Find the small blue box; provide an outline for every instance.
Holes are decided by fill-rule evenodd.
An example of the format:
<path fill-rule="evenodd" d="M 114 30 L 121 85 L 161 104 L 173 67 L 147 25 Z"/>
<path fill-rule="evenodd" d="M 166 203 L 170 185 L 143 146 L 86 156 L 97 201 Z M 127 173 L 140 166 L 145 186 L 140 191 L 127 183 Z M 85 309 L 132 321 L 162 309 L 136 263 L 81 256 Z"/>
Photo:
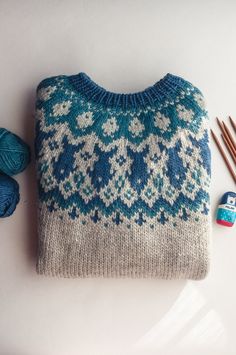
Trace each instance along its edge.
<path fill-rule="evenodd" d="M 232 192 L 226 192 L 222 197 L 219 206 L 218 205 L 217 217 L 216 219 L 217 223 L 226 226 L 231 227 L 233 226 L 236 219 L 236 193 Z"/>

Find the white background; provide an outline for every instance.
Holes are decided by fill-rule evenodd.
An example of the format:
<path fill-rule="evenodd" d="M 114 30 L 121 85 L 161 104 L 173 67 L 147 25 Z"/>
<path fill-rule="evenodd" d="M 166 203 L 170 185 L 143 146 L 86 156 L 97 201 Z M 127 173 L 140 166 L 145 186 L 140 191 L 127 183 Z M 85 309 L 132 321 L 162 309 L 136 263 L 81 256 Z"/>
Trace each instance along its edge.
<path fill-rule="evenodd" d="M 36 187 L 33 161 L 26 171 L 16 177 L 20 185 L 21 201 L 12 217 L 0 220 L 0 355 L 121 355 L 125 354 L 192 355 L 226 355 L 236 354 L 236 286 L 235 282 L 236 262 L 236 228 L 221 227 L 214 222 L 216 205 L 223 192 L 235 190 L 234 183 L 226 169 L 218 152 L 212 142 L 212 186 L 211 191 L 213 223 L 211 272 L 205 280 L 196 282 L 188 281 L 91 279 L 55 279 L 38 276 L 35 271 L 35 262 L 37 242 L 36 225 Z M 141 90 L 152 84 L 169 72 L 183 77 L 198 86 L 205 95 L 212 126 L 219 135 L 214 116 L 226 119 L 230 113 L 236 119 L 236 2 L 232 0 L 184 1 L 131 0 L 109 1 L 4 0 L 0 0 L 0 125 L 18 134 L 33 146 L 34 104 L 35 89 L 40 80 L 48 76 L 63 74 L 75 74 L 83 70 L 95 81 L 110 91 L 121 92 L 132 92 Z"/>

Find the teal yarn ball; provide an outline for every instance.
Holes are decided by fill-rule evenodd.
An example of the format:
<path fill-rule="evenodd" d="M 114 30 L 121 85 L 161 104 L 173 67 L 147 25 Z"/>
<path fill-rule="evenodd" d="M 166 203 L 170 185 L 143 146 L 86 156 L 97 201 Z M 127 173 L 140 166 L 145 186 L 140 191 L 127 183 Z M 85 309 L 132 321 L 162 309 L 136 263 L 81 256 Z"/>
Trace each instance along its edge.
<path fill-rule="evenodd" d="M 11 177 L 4 174 L 0 174 L 0 218 L 2 218 L 10 216 L 14 211 L 20 199 L 19 189 L 19 185 L 16 180 L 15 180 Z"/>
<path fill-rule="evenodd" d="M 3 128 L 0 128 L 0 172 L 4 173 L 10 176 L 17 174 L 23 171 L 30 162 L 30 148 L 21 138 L 7 130 Z"/>

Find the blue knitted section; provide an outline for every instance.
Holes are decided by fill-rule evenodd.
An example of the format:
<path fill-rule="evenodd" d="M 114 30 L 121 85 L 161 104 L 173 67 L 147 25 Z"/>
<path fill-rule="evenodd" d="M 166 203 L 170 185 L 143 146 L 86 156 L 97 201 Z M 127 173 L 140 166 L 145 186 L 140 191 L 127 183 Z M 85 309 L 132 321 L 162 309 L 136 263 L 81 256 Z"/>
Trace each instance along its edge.
<path fill-rule="evenodd" d="M 95 83 L 84 72 L 71 76 L 60 75 L 42 80 L 37 89 L 36 114 L 36 133 L 35 146 L 38 165 L 38 180 L 40 201 L 48 206 L 48 212 L 67 213 L 71 219 L 76 219 L 80 216 L 85 216 L 95 223 L 104 219 L 104 227 L 109 222 L 117 225 L 122 223 L 129 229 L 133 223 L 141 226 L 147 222 L 152 227 L 155 223 L 175 225 L 178 219 L 186 221 L 190 218 L 198 220 L 200 214 L 209 214 L 209 187 L 211 170 L 208 134 L 208 120 L 204 99 L 201 92 L 189 82 L 179 77 L 169 74 L 143 91 L 131 94 L 122 94 L 109 92 Z"/>
<path fill-rule="evenodd" d="M 181 87 L 186 87 L 186 81 L 180 77 L 167 73 L 165 77 L 158 81 L 153 85 L 149 87 L 142 91 L 135 93 L 118 93 L 110 92 L 100 86 L 96 83 L 85 73 L 82 72 L 78 74 L 73 75 L 68 78 L 71 83 L 78 91 L 83 93 L 87 98 L 106 106 L 111 105 L 116 108 L 121 107 L 125 110 L 131 108 L 137 108 L 141 106 L 144 108 L 148 105 L 152 104 L 163 99 L 163 98 L 170 97 L 175 92 L 176 88 Z"/>

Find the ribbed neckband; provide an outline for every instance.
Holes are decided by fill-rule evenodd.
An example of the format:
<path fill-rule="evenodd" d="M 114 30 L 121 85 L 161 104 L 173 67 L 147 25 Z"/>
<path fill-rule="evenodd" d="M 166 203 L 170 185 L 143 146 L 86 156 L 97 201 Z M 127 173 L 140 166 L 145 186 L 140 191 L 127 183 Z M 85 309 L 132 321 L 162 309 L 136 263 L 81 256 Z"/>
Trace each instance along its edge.
<path fill-rule="evenodd" d="M 67 77 L 69 81 L 75 90 L 84 95 L 90 100 L 99 104 L 111 107 L 119 107 L 123 109 L 129 109 L 141 107 L 146 107 L 146 106 L 155 104 L 161 101 L 165 98 L 172 98 L 177 88 L 181 87 L 182 88 L 186 87 L 187 81 L 182 78 L 172 74 L 168 73 L 161 79 L 153 84 L 142 91 L 131 93 L 117 93 L 109 91 L 99 85 L 95 82 L 84 72 L 80 72 L 80 73 L 73 75 Z"/>

